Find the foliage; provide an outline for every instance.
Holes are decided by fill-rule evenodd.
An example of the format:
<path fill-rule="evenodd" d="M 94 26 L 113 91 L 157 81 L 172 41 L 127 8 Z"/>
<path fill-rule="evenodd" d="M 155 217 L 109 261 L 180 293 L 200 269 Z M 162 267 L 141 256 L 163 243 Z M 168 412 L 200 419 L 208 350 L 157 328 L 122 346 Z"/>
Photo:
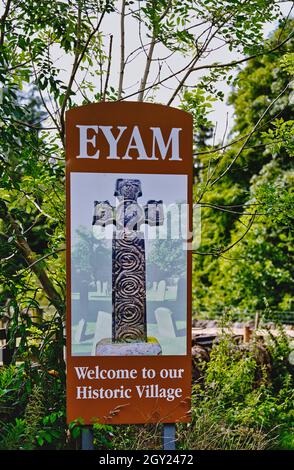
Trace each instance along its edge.
<path fill-rule="evenodd" d="M 4 367 L 0 369 L 1 393 L 2 400 L 0 410 L 0 420 L 2 424 L 2 433 L 0 441 L 0 448 L 7 449 L 35 449 L 45 445 L 50 448 L 59 448 L 65 445 L 66 437 L 65 430 L 65 414 L 62 410 L 63 406 L 63 398 L 55 396 L 55 391 L 56 387 L 53 380 L 45 380 L 40 370 L 31 369 L 28 376 L 23 365 Z M 64 391 L 59 388 L 56 392 L 60 395 Z M 50 388 L 47 387 L 51 381 Z M 34 379 L 35 384 L 31 385 Z M 56 377 L 54 381 L 59 381 Z"/>
<path fill-rule="evenodd" d="M 26 424 L 23 448 L 29 450 L 34 448 L 34 442 L 35 438 L 38 433 L 44 413 L 44 398 L 42 390 L 39 386 L 34 385 L 31 392 L 25 411 L 24 416 L 24 420 Z M 38 444 L 42 444 L 42 440 L 41 436 L 38 436 L 37 439 Z"/>
<path fill-rule="evenodd" d="M 293 73 L 291 21 L 281 19 L 278 31 L 264 44 L 263 24 L 280 19 L 279 1 L 271 0 L 199 0 L 124 2 L 127 11 L 120 11 L 121 27 L 125 26 L 126 42 L 122 29 L 116 39 L 120 44 L 121 61 L 119 75 L 112 63 L 113 47 L 105 20 L 115 21 L 119 3 L 111 0 L 27 1 L 6 0 L 3 4 L 0 29 L 0 167 L 1 174 L 0 201 L 0 318 L 7 330 L 9 348 L 13 353 L 11 366 L 0 369 L 0 409 L 1 429 L 0 446 L 5 449 L 72 448 L 80 436 L 80 423 L 74 423 L 67 429 L 65 422 L 65 364 L 63 355 L 65 308 L 65 110 L 82 104 L 136 97 L 140 100 L 161 101 L 160 92 L 175 81 L 168 104 L 180 99 L 179 107 L 193 113 L 196 150 L 212 152 L 199 155 L 195 163 L 196 188 L 194 197 L 203 207 L 203 235 L 200 252 L 213 254 L 196 257 L 194 273 L 195 307 L 216 310 L 236 306 L 261 307 L 265 301 L 272 307 L 290 309 L 290 225 L 293 215 L 291 208 L 293 196 L 290 192 L 291 175 L 289 161 L 293 151 L 290 85 L 282 92 Z M 212 133 L 209 112 L 214 101 L 223 97 L 217 86 L 222 81 L 236 84 L 231 97 L 236 116 L 234 135 L 238 142 L 225 151 L 212 149 L 207 140 Z M 230 383 L 226 404 L 235 404 L 235 395 L 249 396 L 254 365 L 252 357 L 239 357 L 240 364 L 229 362 L 230 369 L 223 368 L 223 376 L 217 372 L 218 356 L 213 359 L 208 375 L 207 390 L 214 390 L 209 377 L 216 376 L 221 383 Z M 246 214 L 250 203 L 256 204 L 265 215 L 257 216 L 248 237 L 239 244 L 236 253 L 243 261 L 233 265 L 218 256 L 229 243 L 238 241 L 250 215 Z M 213 49 L 255 56 L 234 80 L 236 63 L 215 63 L 208 60 Z M 95 440 L 98 447 L 114 447 L 116 431 L 96 425 Z M 84 233 L 76 252 L 84 251 L 81 270 L 94 263 L 89 247 L 89 235 Z M 161 268 L 175 273 L 174 263 L 179 259 L 179 246 L 175 247 L 173 260 L 164 259 L 164 245 L 156 259 Z M 270 104 L 267 114 L 270 121 L 257 128 L 243 150 L 241 144 Z M 240 427 L 240 440 L 233 438 L 231 446 L 257 446 L 254 436 L 247 441 Z M 137 44 L 128 44 L 130 30 L 139 31 Z M 186 62 L 174 72 L 168 58 Z M 230 371 L 244 379 L 244 384 L 230 382 Z M 141 78 L 135 85 L 127 86 L 127 74 Z M 121 434 L 122 442 L 131 443 L 128 429 Z M 106 248 L 101 246 L 96 249 L 104 255 Z M 224 431 L 222 445 L 228 447 Z M 289 442 L 285 428 L 283 442 Z M 268 437 L 262 435 L 262 449 Z M 235 206 L 245 208 L 235 212 Z M 142 443 L 146 435 L 139 434 Z M 239 158 L 231 164 L 240 150 Z"/>
<path fill-rule="evenodd" d="M 191 113 L 193 116 L 193 124 L 196 132 L 203 128 L 208 128 L 212 126 L 211 120 L 209 122 L 208 115 L 212 109 L 213 105 L 212 103 L 217 100 L 212 96 L 207 94 L 204 90 L 199 87 L 197 89 L 196 87 L 191 91 L 186 90 L 183 92 L 182 103 L 181 108 L 185 111 Z"/>
<path fill-rule="evenodd" d="M 260 362 L 258 354 L 260 343 L 255 341 L 248 347 L 238 347 L 229 334 L 224 334 L 213 348 L 208 363 L 203 364 L 204 381 L 194 384 L 191 424 L 177 424 L 177 446 L 181 449 L 238 449 L 259 450 L 271 448 L 291 448 L 291 432 L 294 414 L 293 405 L 293 368 L 288 361 L 291 346 L 287 337 L 281 328 L 279 337 L 269 336 L 264 346 L 269 351 L 271 359 L 270 364 Z M 43 449 L 73 448 L 80 437 L 82 421 L 73 422 L 69 426 L 71 437 L 67 434 L 64 411 L 57 407 L 57 411 L 52 411 L 52 404 L 57 401 L 38 386 L 34 386 L 27 399 L 20 408 L 19 402 L 14 403 L 14 411 L 17 410 L 17 418 L 10 409 L 10 418 L 5 418 L 0 439 L 0 449 Z M 161 447 L 161 425 L 138 426 L 111 426 L 94 423 L 94 441 L 96 449 L 155 449 Z M 0 369 L 2 388 L 11 382 L 11 374 L 17 377 L 20 384 L 24 378 L 16 373 L 23 373 L 22 366 L 10 367 Z M 16 390 L 12 386 L 6 393 L 6 400 L 14 401 Z"/>
<path fill-rule="evenodd" d="M 20 387 L 22 380 L 24 370 L 23 366 L 15 367 L 17 366 L 10 366 L 5 368 L 1 369 L 0 376 L 0 419 L 10 416 L 14 409 L 18 412 L 19 407 L 23 406 L 26 402 L 26 397 L 24 393 L 24 387 Z"/>
<path fill-rule="evenodd" d="M 268 149 L 272 154 L 276 156 L 284 149 L 290 156 L 294 157 L 294 147 L 293 136 L 294 122 L 293 120 L 289 120 L 285 122 L 283 118 L 277 119 L 272 122 L 272 127 L 268 131 L 261 134 L 261 136 L 263 139 L 264 143 L 268 145 Z"/>
<path fill-rule="evenodd" d="M 193 282 L 194 288 L 194 304 L 197 309 L 217 314 L 227 310 L 244 312 L 252 315 L 257 309 L 267 314 L 268 305 L 273 311 L 287 312 L 292 310 L 293 251 L 291 247 L 293 238 L 293 172 L 292 167 L 293 145 L 293 122 L 291 118 L 293 107 L 291 87 L 288 83 L 292 72 L 292 58 L 287 45 L 276 54 L 253 59 L 238 75 L 230 101 L 234 106 L 236 116 L 233 139 L 235 143 L 222 152 L 207 153 L 199 156 L 200 161 L 198 175 L 200 183 L 196 198 L 202 206 L 202 238 L 198 256 L 195 257 Z M 236 158 L 244 145 L 244 140 L 257 124 L 260 116 L 271 105 L 266 118 L 251 136 L 250 141 Z M 276 31 L 270 41 L 290 31 L 286 27 Z M 209 252 L 211 256 L 200 256 Z M 231 246 L 228 252 L 222 251 Z M 279 99 L 275 98 L 283 91 Z M 235 164 L 230 167 L 233 158 Z M 221 179 L 216 178 L 224 173 Z"/>
<path fill-rule="evenodd" d="M 192 423 L 187 426 L 181 425 L 179 433 L 183 433 L 184 448 L 205 449 L 254 449 L 258 450 L 283 446 L 283 438 L 293 425 L 293 372 L 287 362 L 289 351 L 289 344 L 283 334 L 270 345 L 271 356 L 274 364 L 270 378 L 262 365 L 258 365 L 256 351 L 254 343 L 250 349 L 240 349 L 232 342 L 228 336 L 224 335 L 212 350 L 211 357 L 205 369 L 205 381 L 204 388 L 199 385 L 195 385 L 192 418 Z M 277 355 L 280 361 L 279 366 L 274 360 Z M 259 368 L 259 380 L 256 382 L 256 373 Z"/>
<path fill-rule="evenodd" d="M 1 422 L 2 435 L 0 441 L 0 450 L 19 450 L 20 444 L 23 440 L 25 435 L 25 422 L 23 419 L 15 418 L 15 422 Z"/>
<path fill-rule="evenodd" d="M 267 339 L 266 346 L 271 354 L 271 371 L 270 376 L 266 370 L 266 364 L 262 365 L 258 360 L 258 354 L 259 342 L 253 342 L 249 348 L 240 347 L 232 340 L 230 335 L 224 334 L 214 346 L 208 363 L 203 364 L 204 383 L 194 385 L 192 401 L 192 422 L 187 424 L 182 423 L 177 425 L 177 448 L 181 449 L 210 450 L 255 450 L 278 449 L 283 448 L 287 445 L 291 448 L 291 431 L 293 427 L 293 371 L 288 362 L 290 346 L 285 334 L 281 331 L 280 337 Z M 116 449 L 161 449 L 161 425 L 155 425 L 143 426 L 112 426 L 111 448 Z"/>
<path fill-rule="evenodd" d="M 148 265 L 150 265 L 150 269 L 154 269 L 155 266 L 160 270 L 161 276 L 165 277 L 183 276 L 185 273 L 185 263 L 184 265 L 185 257 L 183 247 L 183 240 L 177 239 L 167 238 L 169 239 L 158 239 L 153 241 L 151 247 L 150 253 L 148 257 Z"/>
<path fill-rule="evenodd" d="M 192 422 L 188 429 L 181 430 L 182 438 L 184 442 L 180 448 L 186 449 L 201 450 L 267 450 L 273 447 L 276 439 L 269 433 L 264 432 L 262 429 L 255 428 L 255 429 L 245 426 L 231 426 L 220 418 L 216 418 L 211 412 L 211 409 L 203 410 L 196 413 Z"/>
<path fill-rule="evenodd" d="M 189 57 L 188 65 L 182 70 L 189 76 L 209 52 L 211 44 L 248 54 L 259 54 L 251 68 L 260 70 L 259 64 L 266 64 L 266 77 L 273 73 L 272 57 L 268 51 L 283 40 L 285 53 L 279 74 L 283 79 L 291 70 L 291 59 L 286 38 L 289 29 L 286 23 L 282 35 L 276 35 L 269 44 L 262 44 L 262 24 L 280 17 L 278 1 L 255 0 L 250 2 L 209 0 L 204 2 L 177 1 L 141 2 L 136 9 L 134 2 L 126 2 L 126 13 L 121 12 L 122 23 L 128 17 L 133 25 L 137 25 L 147 41 L 141 49 L 149 50 L 139 89 L 128 95 L 124 87 L 116 87 L 111 76 L 111 38 L 103 30 L 104 19 L 117 13 L 117 3 L 112 1 L 81 0 L 66 2 L 38 2 L 31 0 L 25 3 L 12 1 L 6 2 L 0 37 L 0 76 L 2 101 L 0 110 L 1 198 L 0 217 L 2 262 L 0 272 L 2 286 L 0 302 L 3 318 L 10 324 L 11 336 L 9 345 L 13 351 L 17 333 L 21 333 L 20 358 L 29 342 L 25 331 L 32 332 L 31 315 L 37 316 L 43 336 L 47 327 L 46 340 L 47 353 L 56 356 L 59 374 L 64 368 L 62 353 L 64 341 L 62 331 L 65 311 L 64 152 L 65 111 L 71 107 L 84 103 L 137 96 L 141 100 L 150 98 L 148 94 L 151 88 L 156 92 L 161 86 L 161 80 L 155 81 L 150 88 L 147 81 L 157 62 L 153 54 L 159 43 L 180 57 Z M 184 81 L 180 81 L 168 103 L 172 103 L 178 94 L 182 93 L 182 107 L 194 113 L 195 135 L 203 140 L 207 127 L 211 126 L 207 114 L 213 100 L 221 98 L 215 84 L 222 80 L 231 81 L 231 72 L 234 67 L 210 64 L 206 73 L 202 74 L 192 90 L 186 89 Z M 232 204 L 244 200 L 244 173 L 237 181 L 228 180 L 232 188 L 227 195 L 216 186 L 217 192 Z M 221 231 L 217 244 L 221 247 L 226 243 L 235 220 L 224 214 L 215 223 Z M 126 43 L 121 42 L 122 65 L 119 76 L 122 80 L 126 70 L 136 57 L 136 49 L 125 56 Z M 215 263 L 208 260 L 200 276 L 202 285 L 207 289 L 206 272 L 213 272 Z M 73 65 L 69 75 L 64 73 L 63 64 L 56 55 L 66 58 Z M 248 108 L 236 99 L 237 123 L 239 127 L 238 108 L 247 118 Z M 45 317 L 49 311 L 52 315 L 50 325 Z M 289 124 L 281 131 L 289 136 Z M 218 231 L 208 229 L 216 239 Z M 215 192 L 210 191 L 210 200 L 214 200 Z M 244 92 L 246 103 L 250 102 L 250 97 Z M 160 69 L 166 63 L 158 61 Z M 208 189 L 200 183 L 199 189 Z M 265 79 L 269 88 L 270 77 Z M 180 71 L 170 76 L 178 76 Z"/>

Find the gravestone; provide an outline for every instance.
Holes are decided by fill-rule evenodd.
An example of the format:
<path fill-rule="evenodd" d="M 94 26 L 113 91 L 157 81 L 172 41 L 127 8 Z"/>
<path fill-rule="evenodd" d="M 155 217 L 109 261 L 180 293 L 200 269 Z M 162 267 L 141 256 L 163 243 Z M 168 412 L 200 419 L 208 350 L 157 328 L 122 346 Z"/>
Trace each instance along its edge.
<path fill-rule="evenodd" d="M 166 281 L 164 280 L 160 280 L 157 287 L 157 292 L 156 299 L 160 301 L 163 301 L 165 299 L 166 285 Z"/>
<path fill-rule="evenodd" d="M 105 337 L 111 335 L 112 322 L 111 315 L 110 313 L 102 311 L 98 311 L 97 318 L 95 326 L 94 339 L 93 339 L 91 355 L 94 356 L 96 355 L 96 346 L 99 341 Z"/>
<path fill-rule="evenodd" d="M 164 307 L 160 307 L 156 309 L 154 314 L 157 322 L 159 334 L 160 336 L 170 338 L 176 338 L 176 334 L 174 326 L 172 319 L 172 313 L 170 309 Z"/>

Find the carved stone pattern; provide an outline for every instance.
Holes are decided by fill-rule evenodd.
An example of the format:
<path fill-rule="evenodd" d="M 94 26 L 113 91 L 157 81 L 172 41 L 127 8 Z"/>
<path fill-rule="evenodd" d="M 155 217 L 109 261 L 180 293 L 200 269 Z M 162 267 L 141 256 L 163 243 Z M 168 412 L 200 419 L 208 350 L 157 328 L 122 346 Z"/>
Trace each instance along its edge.
<path fill-rule="evenodd" d="M 146 320 L 146 292 L 145 269 L 145 246 L 142 232 L 124 230 L 116 232 L 113 241 L 113 256 L 112 261 L 113 265 L 112 269 L 113 283 L 112 306 L 113 310 L 112 321 L 112 336 L 114 342 L 147 341 Z"/>
<path fill-rule="evenodd" d="M 113 223 L 113 208 L 110 204 L 108 200 L 104 200 L 106 201 L 94 201 L 94 213 L 93 218 L 92 225 L 96 225 L 105 226 L 111 223 Z"/>

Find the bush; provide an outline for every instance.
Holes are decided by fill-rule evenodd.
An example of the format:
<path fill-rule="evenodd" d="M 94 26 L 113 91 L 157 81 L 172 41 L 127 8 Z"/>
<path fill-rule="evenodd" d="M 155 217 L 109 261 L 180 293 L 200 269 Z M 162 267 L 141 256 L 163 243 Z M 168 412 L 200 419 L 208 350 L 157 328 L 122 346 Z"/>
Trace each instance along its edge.
<path fill-rule="evenodd" d="M 293 449 L 294 396 L 293 387 L 293 368 L 288 361 L 290 349 L 288 338 L 282 330 L 277 338 L 270 334 L 265 345 L 254 340 L 248 345 L 236 345 L 230 335 L 223 335 L 211 350 L 209 362 L 205 361 L 199 366 L 204 376 L 193 386 L 191 423 L 177 423 L 177 447 L 181 449 L 234 450 Z M 64 391 L 64 383 L 57 374 L 52 375 L 42 369 L 33 369 L 30 373 L 23 365 L 0 368 L 0 421 L 1 428 L 0 449 L 66 449 L 79 447 L 81 425 L 73 422 L 68 429 L 65 422 Z M 162 425 L 107 426 L 99 424 L 94 424 L 94 443 L 96 449 L 160 449 L 162 445 Z M 261 360 L 261 351 L 265 352 L 266 361 Z"/>
<path fill-rule="evenodd" d="M 210 360 L 205 367 L 204 385 L 195 385 L 193 394 L 192 421 L 189 425 L 179 425 L 178 434 L 179 445 L 183 448 L 190 449 L 218 449 L 229 450 L 236 449 L 259 450 L 271 448 L 285 448 L 285 443 L 291 447 L 290 433 L 293 428 L 294 407 L 293 375 L 287 359 L 290 349 L 289 342 L 285 334 L 281 333 L 276 339 L 272 335 L 265 345 L 271 356 L 271 372 L 269 376 L 267 365 L 259 363 L 259 357 L 256 351 L 260 345 L 254 341 L 248 348 L 238 347 L 234 344 L 229 336 L 224 335 L 213 348 L 210 356 Z"/>

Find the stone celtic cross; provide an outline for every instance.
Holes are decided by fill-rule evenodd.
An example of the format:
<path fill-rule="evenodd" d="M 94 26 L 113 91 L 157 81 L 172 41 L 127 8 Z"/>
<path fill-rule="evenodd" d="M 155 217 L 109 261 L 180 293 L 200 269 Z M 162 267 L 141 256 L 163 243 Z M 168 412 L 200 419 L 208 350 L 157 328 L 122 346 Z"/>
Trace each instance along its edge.
<path fill-rule="evenodd" d="M 116 180 L 114 196 L 116 196 L 118 203 L 116 207 L 111 206 L 108 200 L 102 201 L 94 201 L 94 208 L 93 225 L 105 226 L 113 223 L 116 227 L 113 235 L 112 248 L 112 343 L 147 343 L 146 298 L 146 270 L 144 234 L 140 229 L 140 224 L 147 223 L 152 226 L 162 225 L 163 221 L 163 205 L 161 200 L 149 200 L 145 206 L 139 204 L 137 199 L 142 196 L 141 181 L 137 179 L 127 179 L 121 178 Z"/>

